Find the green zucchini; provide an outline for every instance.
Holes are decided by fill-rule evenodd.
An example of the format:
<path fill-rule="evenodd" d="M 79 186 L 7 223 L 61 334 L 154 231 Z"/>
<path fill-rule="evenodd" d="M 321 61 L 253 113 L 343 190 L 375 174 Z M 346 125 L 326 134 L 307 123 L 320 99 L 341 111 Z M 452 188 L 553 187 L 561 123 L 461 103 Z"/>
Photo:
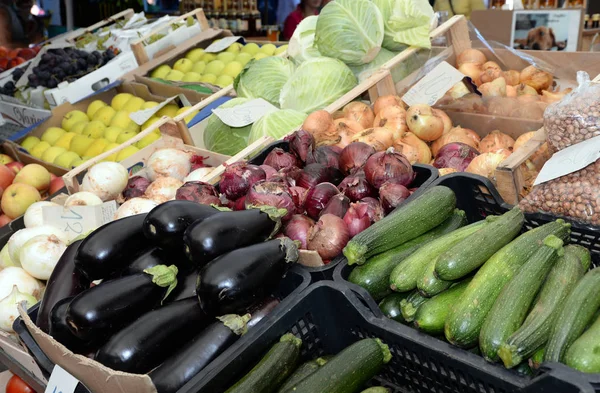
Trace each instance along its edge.
<path fill-rule="evenodd" d="M 543 361 L 545 352 L 545 347 L 542 347 L 535 351 L 533 355 L 529 358 L 528 363 L 531 369 L 539 369 Z"/>
<path fill-rule="evenodd" d="M 565 354 L 571 345 L 583 332 L 600 306 L 600 268 L 596 268 L 589 271 L 577 284 L 573 290 L 566 299 L 553 327 L 547 346 L 544 360 L 547 361 L 559 362 L 563 360 Z"/>
<path fill-rule="evenodd" d="M 593 325 L 578 338 L 573 343 L 567 350 L 564 360 L 566 365 L 583 372 L 590 373 L 600 373 L 600 318 L 597 318 Z"/>
<path fill-rule="evenodd" d="M 386 388 L 382 387 L 372 387 L 362 391 L 361 393 L 390 393 L 390 390 Z"/>
<path fill-rule="evenodd" d="M 507 244 L 512 241 L 514 237 L 518 235 L 524 222 L 524 216 L 521 210 L 517 206 L 498 218 L 484 228 L 463 239 L 452 247 L 448 249 L 437 259 L 435 269 L 435 274 L 441 279 L 448 281 L 453 281 L 464 277 L 478 268 L 482 265 L 495 253 Z"/>
<path fill-rule="evenodd" d="M 536 350 L 546 344 L 549 337 L 554 320 L 560 311 L 561 306 L 566 298 L 585 273 L 578 255 L 571 246 L 565 246 L 564 255 L 558 259 L 543 285 L 536 302 L 523 324 L 517 331 L 510 336 L 506 342 L 502 344 L 499 350 L 499 355 L 506 367 L 511 368 L 519 364 L 525 359 L 533 355 Z"/>
<path fill-rule="evenodd" d="M 284 391 L 292 387 L 296 384 L 316 371 L 321 367 L 327 363 L 328 359 L 322 358 L 323 357 L 308 361 L 299 366 L 294 372 L 284 383 L 279 389 L 278 391 Z"/>
<path fill-rule="evenodd" d="M 255 367 L 234 385 L 227 390 L 226 393 L 268 393 L 276 391 L 278 387 L 296 368 L 298 362 L 302 341 L 293 335 L 288 333 L 281 337 L 280 341 L 274 345 Z"/>
<path fill-rule="evenodd" d="M 488 221 L 484 220 L 463 227 L 441 237 L 427 244 L 416 251 L 397 265 L 392 272 L 389 279 L 391 289 L 394 291 L 403 292 L 410 291 L 417 288 L 417 280 L 422 276 L 427 265 L 431 260 L 436 258 L 445 251 L 449 249 L 454 245 L 473 234 L 476 233 L 486 226 L 490 225 Z"/>
<path fill-rule="evenodd" d="M 422 275 L 417 281 L 417 287 L 420 293 L 424 296 L 428 297 L 432 297 L 444 291 L 452 286 L 453 282 L 440 279 L 435 275 L 435 267 L 437 258 L 432 258 L 430 262 L 426 266 Z"/>
<path fill-rule="evenodd" d="M 479 341 L 482 356 L 489 361 L 495 361 L 499 360 L 498 351 L 500 347 L 522 324 L 542 284 L 558 258 L 564 254 L 563 247 L 563 241 L 553 234 L 544 239 L 543 245 L 536 252 L 523 266 L 510 282 L 506 284 L 496 300 L 481 329 Z"/>
<path fill-rule="evenodd" d="M 401 323 L 406 323 L 401 311 L 401 301 L 411 294 L 408 292 L 406 293 L 393 293 L 387 296 L 379 303 L 379 307 L 383 313 L 386 317 L 394 320 Z"/>
<path fill-rule="evenodd" d="M 389 285 L 389 277 L 392 271 L 399 263 L 418 249 L 423 245 L 441 236 L 451 232 L 465 225 L 467 221 L 463 210 L 455 209 L 454 213 L 440 225 L 420 236 L 384 253 L 375 256 L 371 258 L 363 265 L 356 266 L 351 272 L 348 277 L 348 281 L 358 285 L 367 290 L 377 302 L 382 299 L 392 292 Z"/>
<path fill-rule="evenodd" d="M 468 348 L 477 344 L 481 327 L 485 319 L 502 289 L 512 278 L 520 268 L 537 250 L 545 237 L 552 234 L 565 241 L 570 233 L 570 225 L 560 219 L 526 232 L 494 254 L 480 269 L 475 275 L 459 301 L 451 311 L 447 319 L 445 327 L 445 335 L 448 341 L 455 345 Z"/>
<path fill-rule="evenodd" d="M 580 245 L 570 244 L 565 247 L 565 252 L 570 251 L 576 254 L 580 260 L 582 264 L 584 272 L 588 271 L 591 265 L 591 256 L 590 251 L 586 248 Z"/>
<path fill-rule="evenodd" d="M 426 190 L 423 194 L 401 207 L 391 214 L 382 219 L 352 238 L 344 248 L 342 253 L 346 256 L 349 265 L 362 264 L 370 257 L 385 252 L 419 236 L 441 224 L 452 214 L 456 205 L 456 196 L 450 188 L 442 186 L 437 186 Z"/>
<path fill-rule="evenodd" d="M 444 326 L 446 318 L 451 308 L 461 296 L 469 283 L 470 279 L 464 281 L 453 286 L 446 291 L 439 294 L 428 300 L 419 307 L 414 318 L 414 325 L 420 330 L 433 335 L 443 334 Z"/>
<path fill-rule="evenodd" d="M 523 362 L 515 368 L 515 370 L 518 374 L 526 376 L 533 376 L 534 374 L 531 368 L 527 362 Z"/>
<path fill-rule="evenodd" d="M 416 313 L 419 307 L 429 299 L 425 297 L 418 293 L 418 291 L 414 291 L 408 295 L 405 299 L 401 301 L 400 305 L 402 314 L 406 322 L 413 322 Z"/>
<path fill-rule="evenodd" d="M 280 393 L 313 393 L 317 392 L 338 393 L 349 393 L 358 391 L 365 383 L 378 374 L 382 367 L 391 360 L 391 354 L 389 348 L 378 339 L 369 338 L 356 342 L 342 351 L 331 359 L 322 367 L 286 391 Z"/>

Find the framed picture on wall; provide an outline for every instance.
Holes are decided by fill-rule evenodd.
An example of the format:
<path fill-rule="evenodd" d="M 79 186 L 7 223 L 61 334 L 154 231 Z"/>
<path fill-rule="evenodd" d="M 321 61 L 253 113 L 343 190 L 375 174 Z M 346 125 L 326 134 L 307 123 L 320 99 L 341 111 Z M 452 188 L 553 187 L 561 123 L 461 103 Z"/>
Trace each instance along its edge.
<path fill-rule="evenodd" d="M 577 51 L 582 31 L 582 18 L 584 13 L 582 9 L 548 9 L 544 10 L 521 10 L 513 12 L 511 35 L 511 43 L 515 49 L 558 51 Z"/>

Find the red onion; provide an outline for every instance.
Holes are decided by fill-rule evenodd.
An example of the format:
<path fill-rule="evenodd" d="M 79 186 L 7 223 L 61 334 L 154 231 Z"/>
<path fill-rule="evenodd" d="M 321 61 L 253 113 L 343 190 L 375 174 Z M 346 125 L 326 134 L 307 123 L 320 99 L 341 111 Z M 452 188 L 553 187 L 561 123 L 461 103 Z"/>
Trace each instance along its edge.
<path fill-rule="evenodd" d="M 397 179 L 401 185 L 409 185 L 414 179 L 415 174 L 409 161 L 403 154 L 396 152 L 392 147 L 387 150 L 375 153 L 367 161 L 364 167 L 366 178 L 372 186 L 378 189 L 382 184 L 391 179 Z"/>
<path fill-rule="evenodd" d="M 360 172 L 354 174 L 347 177 L 340 183 L 339 187 L 340 191 L 346 195 L 353 203 L 367 197 L 371 197 L 376 196 L 376 191 L 369 183 L 366 179 L 364 173 Z"/>
<path fill-rule="evenodd" d="M 280 175 L 289 186 L 296 186 L 298 180 L 302 174 L 303 170 L 297 167 L 287 167 L 289 168 L 284 168 L 278 171 L 278 174 L 273 176 L 275 178 Z"/>
<path fill-rule="evenodd" d="M 273 176 L 277 174 L 278 173 L 276 169 L 268 165 L 263 165 L 265 164 L 258 166 L 265 172 L 266 176 L 266 180 L 269 180 L 271 176 Z"/>
<path fill-rule="evenodd" d="M 350 207 L 343 218 L 343 219 L 347 226 L 349 231 L 350 237 L 353 237 L 367 228 L 371 225 L 371 220 L 368 213 L 369 205 L 363 202 L 359 202 L 357 203 L 352 203 Z"/>
<path fill-rule="evenodd" d="M 369 207 L 367 211 L 372 223 L 376 222 L 380 220 L 384 217 L 384 211 L 382 206 L 379 200 L 371 197 L 366 197 L 368 198 L 364 198 L 359 202 L 366 203 Z"/>
<path fill-rule="evenodd" d="M 389 180 L 382 185 L 379 190 L 380 194 L 381 205 L 386 213 L 388 213 L 395 209 L 397 206 L 409 197 L 411 193 L 404 185 L 400 184 L 395 180 Z"/>
<path fill-rule="evenodd" d="M 312 230 L 307 247 L 310 250 L 317 251 L 323 260 L 331 260 L 341 253 L 343 249 L 349 241 L 349 233 L 346 223 L 340 218 L 331 214 L 324 214 L 319 220 Z"/>
<path fill-rule="evenodd" d="M 339 159 L 340 153 L 338 152 L 339 148 L 332 146 L 320 146 L 310 152 L 307 156 L 306 160 L 306 164 L 310 164 L 317 163 L 322 164 L 328 167 L 339 169 Z"/>
<path fill-rule="evenodd" d="M 235 200 L 246 194 L 253 184 L 259 181 L 266 179 L 266 174 L 260 167 L 242 162 L 238 162 L 227 166 L 222 176 L 219 186 L 222 193 L 230 200 Z"/>
<path fill-rule="evenodd" d="M 370 145 L 363 142 L 352 142 L 343 149 L 339 157 L 339 169 L 345 174 L 351 174 L 363 168 L 368 158 L 375 153 L 375 149 Z"/>
<path fill-rule="evenodd" d="M 342 194 L 337 194 L 331 198 L 329 202 L 326 206 L 321 212 L 320 215 L 331 214 L 338 216 L 338 217 L 343 218 L 350 205 L 350 199 L 346 196 Z"/>
<path fill-rule="evenodd" d="M 315 224 L 315 222 L 310 218 L 301 214 L 297 214 L 292 216 L 291 220 L 287 224 L 284 229 L 283 234 L 293 240 L 300 241 L 301 245 L 300 249 L 307 249 L 308 238 L 309 238 L 311 231 Z"/>
<path fill-rule="evenodd" d="M 339 190 L 333 184 L 329 183 L 321 183 L 310 189 L 306 197 L 305 205 L 306 212 L 308 216 L 314 219 L 317 219 L 322 210 L 325 208 L 333 196 L 339 194 Z"/>
<path fill-rule="evenodd" d="M 432 165 L 437 168 L 452 168 L 458 171 L 465 171 L 470 163 L 479 153 L 476 149 L 466 144 L 459 142 L 455 142 L 444 145 L 438 152 Z"/>
<path fill-rule="evenodd" d="M 284 140 L 289 142 L 290 151 L 294 153 L 302 162 L 305 162 L 310 151 L 314 149 L 315 145 L 315 141 L 313 136 L 308 132 L 304 130 L 300 130 L 295 132 L 291 135 L 285 138 Z"/>
<path fill-rule="evenodd" d="M 334 168 L 324 166 L 323 164 L 314 163 L 306 166 L 296 181 L 296 185 L 309 189 L 321 183 L 326 182 L 337 184 L 343 179 L 340 171 Z"/>
<path fill-rule="evenodd" d="M 262 164 L 268 165 L 272 167 L 277 170 L 281 170 L 280 169 L 299 165 L 298 159 L 296 157 L 293 153 L 289 153 L 280 148 L 274 148 L 267 156 Z"/>
<path fill-rule="evenodd" d="M 214 187 L 210 184 L 198 181 L 191 181 L 183 184 L 176 192 L 176 200 L 186 200 L 209 205 L 214 204 L 220 206 L 221 204 L 218 193 Z"/>
<path fill-rule="evenodd" d="M 288 191 L 292 198 L 296 207 L 296 212 L 300 213 L 304 212 L 306 198 L 307 194 L 307 190 L 301 187 L 293 186 L 291 188 L 290 186 Z"/>
<path fill-rule="evenodd" d="M 129 179 L 126 187 L 122 193 L 125 200 L 128 200 L 136 197 L 140 197 L 144 195 L 146 190 L 150 184 L 150 181 L 144 177 L 140 176 L 134 176 Z"/>
<path fill-rule="evenodd" d="M 246 196 L 243 196 L 239 198 L 231 205 L 232 210 L 236 211 L 245 210 L 245 206 Z"/>
<path fill-rule="evenodd" d="M 199 168 L 210 167 L 203 162 L 209 157 L 205 157 L 198 155 L 194 154 L 190 159 L 191 167 L 190 173 Z"/>
<path fill-rule="evenodd" d="M 246 196 L 245 204 L 247 209 L 250 206 L 271 206 L 279 208 L 285 208 L 288 212 L 283 219 L 286 220 L 290 218 L 295 212 L 295 205 L 293 200 L 288 191 L 288 187 L 284 184 L 280 183 L 264 181 L 260 181 L 253 185 Z"/>

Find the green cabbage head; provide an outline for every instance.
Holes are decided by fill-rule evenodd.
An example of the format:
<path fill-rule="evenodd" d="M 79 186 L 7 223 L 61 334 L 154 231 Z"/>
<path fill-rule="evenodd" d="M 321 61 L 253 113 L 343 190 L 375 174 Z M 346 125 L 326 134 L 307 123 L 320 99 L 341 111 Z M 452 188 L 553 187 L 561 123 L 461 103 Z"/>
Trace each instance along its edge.
<path fill-rule="evenodd" d="M 434 15 L 434 12 L 428 0 L 373 0 L 381 12 L 383 19 L 385 28 L 384 32 L 383 47 L 392 51 L 400 51 L 406 48 L 406 46 L 416 46 L 424 48 L 431 48 L 431 43 L 429 37 L 429 33 L 431 21 Z"/>
<path fill-rule="evenodd" d="M 304 113 L 289 109 L 285 109 L 283 110 L 279 110 L 268 113 L 255 122 L 252 126 L 248 141 L 249 145 L 264 136 L 271 136 L 276 140 L 280 139 L 284 136 L 300 126 L 308 116 Z"/>
<path fill-rule="evenodd" d="M 232 156 L 248 146 L 248 137 L 252 126 L 251 124 L 243 127 L 231 127 L 222 122 L 215 114 L 211 114 L 208 119 L 206 128 L 203 135 L 203 139 L 206 149 L 222 154 Z M 248 102 L 250 99 L 237 97 L 230 100 L 219 106 L 219 108 L 231 108 Z"/>
<path fill-rule="evenodd" d="M 261 98 L 276 106 L 279 106 L 279 98 L 281 89 L 293 73 L 295 68 L 294 63 L 284 57 L 273 56 L 249 62 L 240 74 L 236 78 L 234 82 L 234 87 L 239 97 L 252 99 Z"/>
<path fill-rule="evenodd" d="M 316 26 L 317 24 L 318 16 L 310 16 L 303 19 L 297 27 L 289 42 L 287 53 L 297 65 L 308 59 L 322 56 L 314 44 Z"/>

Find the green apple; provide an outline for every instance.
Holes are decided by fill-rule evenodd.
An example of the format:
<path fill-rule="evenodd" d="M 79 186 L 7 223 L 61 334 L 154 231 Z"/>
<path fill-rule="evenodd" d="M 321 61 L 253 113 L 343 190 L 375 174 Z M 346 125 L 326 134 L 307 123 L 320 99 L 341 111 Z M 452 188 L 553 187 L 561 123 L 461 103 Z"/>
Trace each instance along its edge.
<path fill-rule="evenodd" d="M 184 58 L 177 60 L 173 67 L 174 70 L 180 71 L 183 73 L 190 72 L 193 66 L 193 62 L 190 59 Z"/>
<path fill-rule="evenodd" d="M 160 139 L 161 135 L 153 132 L 144 137 L 139 141 L 135 144 L 138 149 L 142 149 L 157 140 Z"/>
<path fill-rule="evenodd" d="M 137 133 L 132 131 L 126 130 L 122 132 L 121 132 L 117 138 L 117 143 L 121 144 L 132 138 L 137 135 Z"/>
<path fill-rule="evenodd" d="M 103 134 L 106 127 L 101 121 L 96 120 L 87 124 L 83 131 L 81 135 L 83 135 L 93 139 L 101 138 Z"/>
<path fill-rule="evenodd" d="M 145 102 L 142 98 L 138 97 L 132 97 L 131 99 L 127 101 L 125 105 L 120 110 L 130 113 L 138 111 L 141 109 Z"/>
<path fill-rule="evenodd" d="M 213 74 L 203 74 L 201 77 L 200 81 L 204 83 L 207 83 L 214 84 L 217 79 L 217 76 Z"/>
<path fill-rule="evenodd" d="M 29 152 L 33 157 L 40 159 L 45 151 L 51 147 L 51 146 L 48 142 L 44 141 L 41 141 L 35 145 Z"/>
<path fill-rule="evenodd" d="M 255 43 L 249 43 L 245 45 L 241 50 L 242 53 L 248 53 L 253 56 L 254 55 L 259 52 L 259 46 Z"/>
<path fill-rule="evenodd" d="M 235 53 L 235 54 L 239 53 L 241 49 L 243 46 L 241 43 L 237 42 L 235 42 L 226 49 L 226 52 Z"/>
<path fill-rule="evenodd" d="M 73 137 L 78 134 L 72 132 L 68 132 L 64 134 L 54 143 L 54 146 L 63 147 L 63 148 L 68 149 L 70 145 L 70 143 Z"/>
<path fill-rule="evenodd" d="M 259 60 L 265 58 L 270 57 L 270 56 L 262 52 L 258 52 L 260 53 L 255 54 L 253 58 L 256 60 Z"/>
<path fill-rule="evenodd" d="M 234 80 L 231 76 L 227 75 L 221 75 L 216 79 L 215 84 L 220 87 L 224 87 L 228 86 L 233 83 L 233 79 Z"/>
<path fill-rule="evenodd" d="M 80 156 L 83 156 L 85 152 L 92 144 L 95 140 L 83 135 L 76 135 L 71 141 L 69 150 L 76 153 Z"/>
<path fill-rule="evenodd" d="M 120 93 L 116 95 L 115 95 L 111 101 L 111 107 L 116 111 L 122 110 L 122 108 L 124 108 L 128 101 L 134 97 L 132 94 L 128 93 Z"/>
<path fill-rule="evenodd" d="M 125 159 L 139 151 L 139 148 L 135 146 L 131 145 L 126 147 L 117 154 L 116 161 L 119 162 Z"/>
<path fill-rule="evenodd" d="M 58 139 L 66 133 L 64 129 L 56 127 L 49 127 L 42 135 L 40 140 L 45 141 L 52 145 L 54 145 Z"/>
<path fill-rule="evenodd" d="M 58 166 L 65 168 L 70 169 L 73 167 L 73 162 L 76 160 L 81 160 L 81 158 L 77 154 L 73 152 L 67 151 L 57 156 L 53 163 Z"/>
<path fill-rule="evenodd" d="M 283 53 L 287 50 L 288 46 L 287 44 L 286 44 L 279 47 L 274 51 L 274 55 L 279 55 Z"/>
<path fill-rule="evenodd" d="M 222 52 L 217 55 L 217 60 L 221 60 L 222 62 L 226 64 L 234 60 L 236 56 L 236 54 L 235 53 L 227 52 Z"/>
<path fill-rule="evenodd" d="M 166 116 L 171 118 L 175 117 L 179 108 L 176 104 L 167 104 L 158 111 L 156 115 L 159 116 Z"/>
<path fill-rule="evenodd" d="M 80 165 L 84 163 L 85 161 L 81 158 L 77 159 L 76 159 L 71 162 L 71 167 L 74 168 L 75 168 Z"/>
<path fill-rule="evenodd" d="M 83 155 L 83 157 L 94 157 L 102 153 L 104 149 L 109 143 L 106 139 L 100 138 L 102 139 L 97 139 L 93 141 L 93 142 L 86 150 Z"/>
<path fill-rule="evenodd" d="M 119 134 L 123 131 L 121 128 L 112 126 L 107 128 L 104 131 L 103 138 L 112 143 L 116 141 Z"/>
<path fill-rule="evenodd" d="M 151 76 L 152 78 L 156 78 L 165 79 L 166 75 L 171 71 L 171 67 L 168 65 L 161 65 L 155 69 L 151 72 Z"/>
<path fill-rule="evenodd" d="M 203 61 L 197 61 L 192 68 L 192 72 L 198 73 L 199 74 L 203 74 L 206 67 L 206 63 Z"/>
<path fill-rule="evenodd" d="M 270 43 L 264 45 L 260 48 L 259 52 L 267 54 L 268 56 L 272 56 L 276 50 L 277 49 L 275 45 Z"/>
<path fill-rule="evenodd" d="M 204 49 L 200 48 L 196 48 L 191 50 L 186 53 L 185 57 L 195 63 L 199 61 L 202 57 L 205 54 Z"/>
<path fill-rule="evenodd" d="M 88 105 L 87 112 L 87 117 L 92 118 L 96 111 L 101 108 L 107 105 L 106 103 L 100 100 L 96 100 L 94 101 Z"/>
<path fill-rule="evenodd" d="M 182 72 L 177 70 L 171 70 L 167 75 L 165 79 L 171 81 L 181 81 L 184 75 L 186 75 Z"/>
<path fill-rule="evenodd" d="M 235 60 L 244 66 L 251 60 L 252 60 L 252 55 L 248 53 L 241 53 L 237 55 Z"/>
<path fill-rule="evenodd" d="M 110 106 L 100 108 L 95 114 L 92 120 L 97 120 L 102 122 L 105 126 L 109 126 L 110 123 L 113 117 L 116 113 L 116 110 L 114 109 Z"/>
<path fill-rule="evenodd" d="M 66 149 L 62 147 L 52 146 L 43 153 L 41 159 L 46 162 L 51 163 L 53 163 L 56 158 L 61 154 L 67 151 Z"/>
<path fill-rule="evenodd" d="M 199 82 L 201 77 L 202 76 L 198 73 L 190 71 L 191 72 L 187 72 L 182 79 L 183 82 Z"/>
<path fill-rule="evenodd" d="M 207 74 L 220 75 L 225 65 L 222 60 L 214 60 L 207 64 L 207 65 L 205 69 L 205 73 Z"/>
<path fill-rule="evenodd" d="M 26 150 L 29 151 L 39 143 L 40 143 L 40 139 L 34 136 L 27 136 L 20 145 Z"/>
<path fill-rule="evenodd" d="M 81 121 L 89 121 L 87 114 L 78 110 L 74 110 L 69 112 L 63 117 L 61 125 L 65 131 L 70 131 L 71 127 L 75 124 Z"/>
<path fill-rule="evenodd" d="M 236 61 L 232 61 L 225 66 L 221 73 L 221 75 L 226 75 L 230 76 L 234 78 L 241 72 L 243 68 L 242 64 Z"/>
<path fill-rule="evenodd" d="M 216 59 L 216 54 L 212 53 L 204 53 L 204 54 L 201 59 L 203 61 L 206 63 L 208 63 Z"/>
<path fill-rule="evenodd" d="M 110 143 L 103 149 L 103 153 L 107 152 L 119 146 L 119 144 L 117 143 Z M 104 162 L 110 161 L 114 162 L 118 153 L 113 153 L 115 154 L 112 154 L 103 160 Z"/>
<path fill-rule="evenodd" d="M 74 124 L 71 128 L 70 132 L 72 132 L 76 134 L 81 134 L 86 125 L 90 122 L 85 120 Z"/>

